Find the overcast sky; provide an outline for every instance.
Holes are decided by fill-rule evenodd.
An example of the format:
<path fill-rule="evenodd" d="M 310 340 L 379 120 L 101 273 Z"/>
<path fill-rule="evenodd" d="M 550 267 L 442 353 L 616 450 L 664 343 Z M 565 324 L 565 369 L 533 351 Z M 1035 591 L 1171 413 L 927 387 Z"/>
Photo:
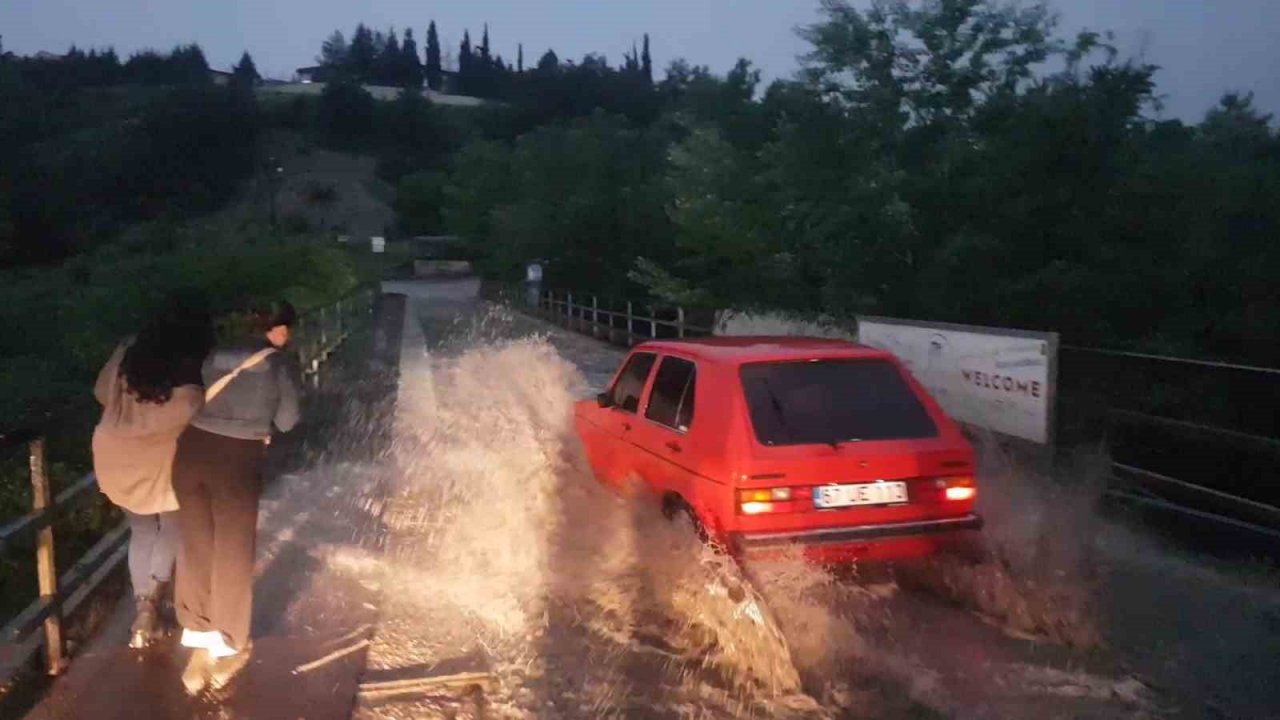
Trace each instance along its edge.
<path fill-rule="evenodd" d="M 227 68 L 247 48 L 264 74 L 288 79 L 295 67 L 311 64 L 323 38 L 335 28 L 349 32 L 361 20 L 378 29 L 412 27 L 421 47 L 428 21 L 437 20 L 443 40 L 454 53 L 466 27 L 477 42 L 484 22 L 490 22 L 493 49 L 514 63 L 517 43 L 523 41 L 528 65 L 551 46 L 565 59 L 596 51 L 616 62 L 645 31 L 652 35 L 654 60 L 660 68 L 677 56 L 725 72 L 740 55 L 755 60 L 769 78 L 791 75 L 805 46 L 791 30 L 815 19 L 818 0 L 475 0 L 432 3 L 428 0 L 87 0 L 1 0 L 0 29 L 6 49 L 25 55 L 42 50 L 62 52 L 74 42 L 82 47 L 113 45 L 123 55 L 143 47 L 167 49 L 180 42 L 200 42 L 214 67 Z M 1163 68 L 1156 79 L 1167 104 L 1166 115 L 1197 121 L 1225 90 L 1253 90 L 1263 110 L 1280 115 L 1280 44 L 1274 37 L 1280 25 L 1280 0 L 1054 0 L 1065 30 L 1114 29 L 1127 54 L 1138 54 Z"/>

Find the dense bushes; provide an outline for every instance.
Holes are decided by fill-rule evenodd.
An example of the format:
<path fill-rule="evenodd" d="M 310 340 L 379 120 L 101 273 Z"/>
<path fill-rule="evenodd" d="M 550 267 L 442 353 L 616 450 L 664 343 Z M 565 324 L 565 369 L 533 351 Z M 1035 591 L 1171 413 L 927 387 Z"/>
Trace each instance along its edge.
<path fill-rule="evenodd" d="M 169 87 L 129 86 L 52 90 L 30 83 L 6 61 L 0 61 L 0 76 L 8 74 L 8 81 L 0 80 L 0 266 L 56 261 L 110 239 L 128 224 L 159 218 L 185 218 L 219 207 L 229 200 L 239 183 L 253 171 L 259 123 L 251 96 L 202 83 Z"/>
<path fill-rule="evenodd" d="M 228 233 L 211 229 L 181 229 L 163 225 L 136 236 L 135 245 L 112 244 L 70 259 L 57 268 L 15 269 L 0 273 L 0 358 L 0 416 L 10 428 L 69 398 L 91 403 L 89 388 L 97 370 L 119 338 L 136 330 L 162 299 L 177 293 L 203 297 L 216 310 L 253 297 L 285 297 L 305 309 L 333 300 L 363 279 L 344 252 L 318 244 L 311 238 L 276 239 L 266 232 Z"/>
<path fill-rule="evenodd" d="M 535 129 L 510 142 L 481 141 L 461 152 L 444 194 L 447 228 L 476 240 L 487 272 L 510 276 L 524 261 L 544 259 L 554 284 L 617 293 L 631 280 L 658 298 L 720 306 L 768 306 L 842 314 L 859 312 L 1062 331 L 1067 341 L 1280 364 L 1280 304 L 1280 203 L 1280 138 L 1247 97 L 1229 95 L 1197 125 L 1152 119 L 1155 67 L 1119 61 L 1097 33 L 1060 40 L 1044 7 L 1009 8 L 992 0 L 877 4 L 863 13 L 842 0 L 824 0 L 825 20 L 802 32 L 813 48 L 802 81 L 778 82 L 759 94 L 758 77 L 744 61 L 723 78 L 678 62 L 654 91 L 664 104 L 658 120 L 602 116 L 574 125 Z"/>

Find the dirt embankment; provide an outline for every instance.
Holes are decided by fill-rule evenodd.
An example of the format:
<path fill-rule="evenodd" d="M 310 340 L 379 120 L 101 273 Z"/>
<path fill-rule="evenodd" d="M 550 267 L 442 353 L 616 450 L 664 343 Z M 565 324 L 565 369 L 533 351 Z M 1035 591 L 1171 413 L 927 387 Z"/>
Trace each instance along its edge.
<path fill-rule="evenodd" d="M 272 210 L 271 201 L 274 191 L 278 222 L 285 228 L 323 233 L 333 237 L 346 234 L 352 242 L 367 243 L 370 236 L 385 236 L 393 229 L 396 218 L 391 206 L 395 189 L 376 176 L 376 161 L 373 157 L 329 151 L 315 147 L 294 133 L 273 133 L 264 144 L 262 154 L 262 170 L 247 185 L 242 199 L 223 213 L 223 219 L 234 225 L 269 222 Z"/>

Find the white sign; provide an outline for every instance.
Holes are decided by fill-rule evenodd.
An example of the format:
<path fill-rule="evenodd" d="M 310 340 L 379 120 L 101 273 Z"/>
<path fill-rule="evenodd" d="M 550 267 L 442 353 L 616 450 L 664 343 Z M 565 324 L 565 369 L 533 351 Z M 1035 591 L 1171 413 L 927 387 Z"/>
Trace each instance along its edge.
<path fill-rule="evenodd" d="M 373 236 L 375 237 L 371 237 L 371 248 L 373 253 L 385 253 L 385 246 L 386 242 L 384 237 Z"/>
<path fill-rule="evenodd" d="M 534 283 L 535 282 L 541 282 L 543 278 L 543 270 L 541 264 L 533 263 L 527 266 L 526 282 Z"/>
<path fill-rule="evenodd" d="M 949 325 L 935 325 L 879 318 L 858 318 L 859 343 L 891 352 L 902 360 L 919 382 L 925 386 L 948 414 L 955 419 L 1000 433 L 1044 444 L 1051 442 L 1057 343 L 1056 334 L 1027 332 Z"/>

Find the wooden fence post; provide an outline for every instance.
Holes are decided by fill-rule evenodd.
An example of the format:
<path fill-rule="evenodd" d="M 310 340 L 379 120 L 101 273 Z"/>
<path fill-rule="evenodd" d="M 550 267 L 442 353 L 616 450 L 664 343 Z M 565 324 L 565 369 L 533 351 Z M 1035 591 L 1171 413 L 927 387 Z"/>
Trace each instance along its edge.
<path fill-rule="evenodd" d="M 58 591 L 54 540 L 52 522 L 40 530 L 37 535 L 36 552 L 38 588 L 42 599 L 46 602 L 55 602 Z M 33 497 L 33 510 L 55 512 L 46 458 L 45 438 L 41 435 L 29 443 L 29 460 Z M 61 607 L 48 616 L 44 622 L 47 672 L 51 675 L 58 675 L 64 668 Z"/>
<path fill-rule="evenodd" d="M 568 292 L 567 294 L 566 317 L 565 326 L 569 329 L 573 330 L 573 296 L 572 292 Z"/>
<path fill-rule="evenodd" d="M 327 317 L 327 307 L 321 307 L 319 311 L 320 339 L 320 355 L 325 355 L 328 351 L 328 343 L 329 337 Z"/>
<path fill-rule="evenodd" d="M 592 335 L 594 339 L 599 337 L 599 317 L 598 298 L 594 294 L 592 297 L 592 309 L 593 313 L 592 318 Z"/>
<path fill-rule="evenodd" d="M 626 343 L 629 348 L 633 345 L 633 305 L 632 301 L 627 301 L 626 306 Z"/>
<path fill-rule="evenodd" d="M 677 327 L 678 337 L 683 339 L 685 336 L 685 312 L 683 307 L 679 306 L 677 309 Z"/>
<path fill-rule="evenodd" d="M 649 309 L 649 318 L 651 335 L 650 337 L 655 340 L 658 338 L 657 333 L 657 329 L 656 308 L 650 304 Z"/>

